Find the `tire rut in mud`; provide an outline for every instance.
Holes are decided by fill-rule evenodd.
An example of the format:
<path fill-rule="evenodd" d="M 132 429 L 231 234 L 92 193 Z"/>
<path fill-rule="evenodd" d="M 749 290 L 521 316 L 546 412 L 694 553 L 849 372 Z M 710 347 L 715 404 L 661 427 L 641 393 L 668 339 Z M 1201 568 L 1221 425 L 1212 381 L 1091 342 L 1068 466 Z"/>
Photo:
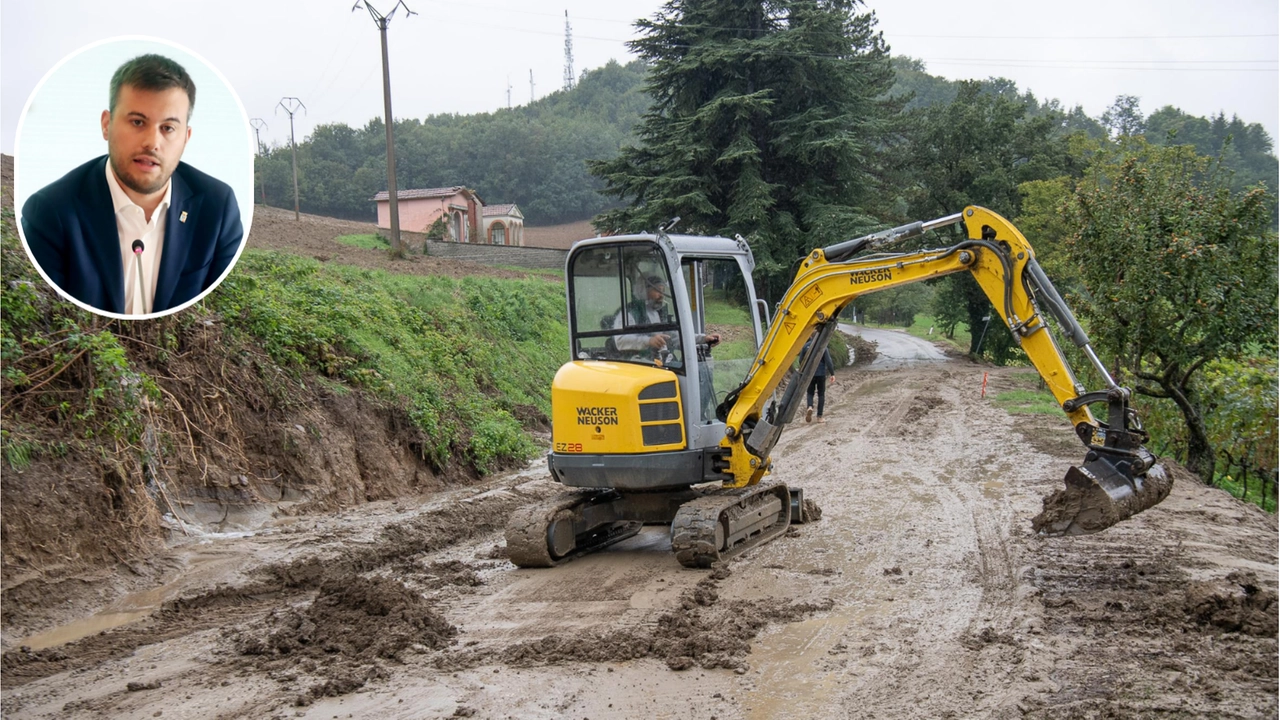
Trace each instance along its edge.
<path fill-rule="evenodd" d="M 1208 579 L 1195 579 L 1187 570 L 1200 564 L 1178 536 L 1151 533 L 1138 519 L 1095 536 L 1044 541 L 1031 575 L 1044 609 L 1044 633 L 1067 641 L 1066 662 L 1049 677 L 1064 690 L 1026 699 L 1030 717 L 1069 718 L 1088 716 L 1131 717 L 1156 713 L 1181 717 L 1274 717 L 1277 674 L 1277 597 L 1272 578 L 1260 578 L 1252 570 L 1236 570 Z M 1197 481 L 1177 467 L 1177 482 L 1191 484 Z M 1259 703 L 1259 686 L 1269 686 L 1270 701 Z"/>
<path fill-rule="evenodd" d="M 538 639 L 519 642 L 503 648 L 479 648 L 441 653 L 431 661 L 439 670 L 452 671 L 491 664 L 528 667 L 580 662 L 620 662 L 644 658 L 658 658 L 673 670 L 724 668 L 746 673 L 750 643 L 768 624 L 793 622 L 830 609 L 834 603 L 830 598 L 819 602 L 789 602 L 779 599 L 749 600 L 722 600 L 719 591 L 719 582 L 731 576 L 728 567 L 718 566 L 692 588 L 684 591 L 676 608 L 660 614 L 650 623 L 635 627 L 548 635 Z"/>

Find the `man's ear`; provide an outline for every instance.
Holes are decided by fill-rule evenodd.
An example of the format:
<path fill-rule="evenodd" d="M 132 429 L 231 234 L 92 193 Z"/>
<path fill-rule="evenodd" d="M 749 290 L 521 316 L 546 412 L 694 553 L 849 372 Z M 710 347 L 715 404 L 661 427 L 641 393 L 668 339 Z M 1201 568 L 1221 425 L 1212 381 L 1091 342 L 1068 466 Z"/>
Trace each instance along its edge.
<path fill-rule="evenodd" d="M 103 140 L 108 140 L 108 130 L 110 122 L 111 114 L 110 110 L 103 110 L 101 117 L 101 124 Z"/>
<path fill-rule="evenodd" d="M 186 139 L 184 142 L 184 144 L 190 140 L 192 132 L 192 129 L 189 125 L 186 129 Z"/>

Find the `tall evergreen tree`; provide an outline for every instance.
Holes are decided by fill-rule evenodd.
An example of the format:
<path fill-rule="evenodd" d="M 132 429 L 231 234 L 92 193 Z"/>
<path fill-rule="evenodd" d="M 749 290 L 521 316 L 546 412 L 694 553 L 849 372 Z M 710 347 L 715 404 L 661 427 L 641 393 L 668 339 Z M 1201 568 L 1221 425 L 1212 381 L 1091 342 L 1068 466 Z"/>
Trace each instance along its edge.
<path fill-rule="evenodd" d="M 606 181 L 605 193 L 621 199 L 626 206 L 603 213 L 594 220 L 602 231 L 649 231 L 679 215 L 682 230 L 748 237 L 767 279 L 764 292 L 785 287 L 794 261 L 816 245 L 851 237 L 877 223 L 870 215 L 878 164 L 897 104 L 884 99 L 894 80 L 887 49 L 873 13 L 859 13 L 859 0 L 671 0 L 651 19 L 636 23 L 643 36 L 630 45 L 651 67 L 648 90 L 654 101 L 637 130 L 639 145 L 624 148 L 617 158 L 590 163 L 591 172 Z"/>

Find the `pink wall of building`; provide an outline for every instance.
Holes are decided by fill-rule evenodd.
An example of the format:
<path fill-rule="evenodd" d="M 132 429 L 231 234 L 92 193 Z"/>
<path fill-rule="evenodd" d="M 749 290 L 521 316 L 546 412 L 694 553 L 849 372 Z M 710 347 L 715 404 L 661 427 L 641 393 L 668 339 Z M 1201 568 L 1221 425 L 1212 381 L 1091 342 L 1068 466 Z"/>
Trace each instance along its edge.
<path fill-rule="evenodd" d="M 450 229 L 450 240 L 462 242 L 476 242 L 476 238 L 472 236 L 472 224 L 478 225 L 478 207 L 474 195 L 464 189 L 446 197 L 408 198 L 398 196 L 397 205 L 400 229 L 411 232 L 424 232 L 440 217 L 447 214 L 446 221 Z M 390 229 L 390 203 L 386 200 L 377 200 L 378 228 Z"/>
<path fill-rule="evenodd" d="M 398 199 L 397 206 L 401 230 L 416 232 L 423 232 L 443 213 L 447 203 L 446 199 L 428 198 L 430 199 Z M 377 205 L 378 219 L 378 228 L 390 229 L 390 206 L 389 201 L 379 201 Z"/>

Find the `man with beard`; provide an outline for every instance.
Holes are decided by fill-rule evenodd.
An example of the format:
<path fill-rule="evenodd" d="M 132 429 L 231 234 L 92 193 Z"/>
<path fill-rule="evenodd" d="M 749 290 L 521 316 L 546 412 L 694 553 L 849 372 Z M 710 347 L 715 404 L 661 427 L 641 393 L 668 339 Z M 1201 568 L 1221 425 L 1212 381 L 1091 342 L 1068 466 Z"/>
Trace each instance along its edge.
<path fill-rule="evenodd" d="M 236 256 L 244 237 L 238 206 L 230 186 L 180 161 L 192 131 L 188 123 L 195 104 L 195 84 L 182 66 L 166 57 L 152 54 L 135 57 L 118 68 L 111 79 L 109 108 L 101 114 L 101 128 L 109 153 L 85 163 L 31 196 L 22 208 L 22 229 L 31 254 L 47 278 L 65 293 L 93 308 L 122 315 L 147 315 L 183 305 L 216 284 Z"/>

